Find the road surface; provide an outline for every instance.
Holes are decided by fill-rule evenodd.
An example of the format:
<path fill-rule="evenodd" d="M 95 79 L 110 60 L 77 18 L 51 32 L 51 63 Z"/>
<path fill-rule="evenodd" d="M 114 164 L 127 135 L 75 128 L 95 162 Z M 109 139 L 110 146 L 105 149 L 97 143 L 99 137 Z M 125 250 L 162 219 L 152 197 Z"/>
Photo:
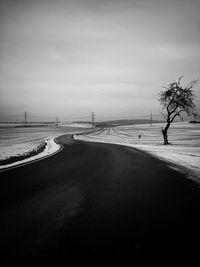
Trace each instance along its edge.
<path fill-rule="evenodd" d="M 190 263 L 198 258 L 200 237 L 200 225 L 199 212 L 200 196 L 197 184 L 188 179 L 182 174 L 173 169 L 168 167 L 166 163 L 138 150 L 118 145 L 78 142 L 74 142 L 69 137 L 61 136 L 58 141 L 64 145 L 64 149 L 59 153 L 49 158 L 25 166 L 0 173 L 0 209 L 0 232 L 1 262 L 5 265 L 17 264 L 28 266 L 42 264 L 52 264 L 57 265 L 63 263 L 69 264 L 86 263 L 94 265 L 98 264 L 147 264 L 152 263 L 162 265 L 166 263 L 185 262 Z"/>

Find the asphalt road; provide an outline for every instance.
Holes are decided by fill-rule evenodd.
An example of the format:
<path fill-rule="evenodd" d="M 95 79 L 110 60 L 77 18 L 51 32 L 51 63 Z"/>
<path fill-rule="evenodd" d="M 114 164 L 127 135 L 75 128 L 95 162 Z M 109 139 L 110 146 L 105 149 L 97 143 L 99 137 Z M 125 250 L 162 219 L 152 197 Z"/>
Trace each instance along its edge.
<path fill-rule="evenodd" d="M 99 264 L 145 264 L 153 263 L 161 266 L 166 263 L 190 263 L 199 258 L 200 228 L 199 210 L 200 200 L 199 188 L 196 183 L 188 179 L 182 174 L 168 167 L 166 163 L 135 149 L 117 145 L 79 142 L 70 141 L 65 137 L 60 137 L 58 141 L 64 145 L 64 149 L 59 153 L 46 159 L 25 166 L 0 173 L 0 229 L 1 263 L 5 265 L 17 264 L 28 266 L 42 264 L 50 264 L 55 266 L 62 263 L 69 264 L 86 263 L 94 265 Z"/>

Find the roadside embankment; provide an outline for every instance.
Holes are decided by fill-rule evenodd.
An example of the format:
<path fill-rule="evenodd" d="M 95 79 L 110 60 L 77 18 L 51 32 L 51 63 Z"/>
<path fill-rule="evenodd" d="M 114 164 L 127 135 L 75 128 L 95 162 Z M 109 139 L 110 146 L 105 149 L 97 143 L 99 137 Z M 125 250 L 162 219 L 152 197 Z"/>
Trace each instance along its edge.
<path fill-rule="evenodd" d="M 14 167 L 18 165 L 25 164 L 32 161 L 38 160 L 56 153 L 57 152 L 61 149 L 61 145 L 57 143 L 53 137 L 49 137 L 47 138 L 35 149 L 31 151 L 29 151 L 21 155 L 10 157 L 6 159 L 2 160 L 0 160 L 0 170 L 9 168 Z"/>

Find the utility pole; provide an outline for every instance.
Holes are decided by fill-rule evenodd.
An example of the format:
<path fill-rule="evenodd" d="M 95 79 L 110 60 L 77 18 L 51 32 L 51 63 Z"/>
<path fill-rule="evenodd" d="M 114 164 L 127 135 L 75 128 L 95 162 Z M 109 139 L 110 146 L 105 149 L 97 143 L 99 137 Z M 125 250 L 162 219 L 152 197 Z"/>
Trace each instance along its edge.
<path fill-rule="evenodd" d="M 58 114 L 56 117 L 56 126 L 58 126 L 59 121 Z"/>
<path fill-rule="evenodd" d="M 150 117 L 150 124 L 152 128 L 152 112 L 151 110 Z"/>
<path fill-rule="evenodd" d="M 24 115 L 24 125 L 27 126 L 27 112 L 25 112 Z"/>
<path fill-rule="evenodd" d="M 93 111 L 92 113 L 92 117 L 91 115 L 92 121 L 92 127 L 94 127 L 95 121 L 95 116 Z"/>

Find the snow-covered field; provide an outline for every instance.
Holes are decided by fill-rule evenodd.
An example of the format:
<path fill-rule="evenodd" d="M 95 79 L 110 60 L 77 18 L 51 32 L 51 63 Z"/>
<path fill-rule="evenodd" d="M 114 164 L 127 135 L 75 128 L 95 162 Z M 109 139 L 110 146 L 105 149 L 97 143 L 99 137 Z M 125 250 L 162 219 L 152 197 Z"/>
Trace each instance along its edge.
<path fill-rule="evenodd" d="M 55 137 L 64 134 L 73 134 L 77 132 L 82 132 L 84 131 L 82 127 L 65 127 L 67 126 L 59 127 L 55 127 L 51 126 L 45 127 L 21 127 L 17 128 L 13 127 L 6 127 L 0 126 L 0 160 L 4 160 L 11 157 L 26 154 L 38 148 L 44 142 L 46 137 Z"/>
<path fill-rule="evenodd" d="M 169 130 L 169 141 L 171 145 L 164 146 L 162 136 L 161 130 L 164 124 L 158 123 L 151 126 L 147 124 L 141 125 L 136 125 L 122 126 L 111 128 L 105 128 L 95 132 L 85 135 L 76 135 L 75 139 L 83 140 L 91 142 L 99 142 L 120 144 L 125 145 L 143 150 L 160 158 L 181 167 L 190 173 L 190 174 L 200 178 L 200 124 L 191 124 L 187 122 L 175 122 Z M 138 136 L 141 135 L 141 138 Z"/>
<path fill-rule="evenodd" d="M 125 145 L 137 148 L 148 152 L 160 158 L 182 167 L 194 174 L 195 176 L 200 178 L 200 124 L 191 124 L 187 122 L 176 122 L 171 127 L 169 131 L 169 141 L 172 145 L 164 146 L 162 137 L 161 130 L 164 125 L 160 123 L 151 126 L 147 124 L 141 125 L 131 125 L 100 129 L 94 132 L 82 135 L 78 135 L 78 133 L 89 130 L 81 127 L 73 127 L 73 125 L 58 127 L 37 127 L 29 128 L 0 127 L 0 161 L 10 157 L 22 155 L 34 150 L 44 142 L 45 138 L 50 137 L 52 141 L 54 137 L 64 134 L 75 134 L 76 139 L 92 142 L 112 143 Z M 47 146 L 45 154 L 50 153 Z M 140 134 L 141 138 L 138 138 Z"/>
<path fill-rule="evenodd" d="M 74 123 L 62 123 L 58 125 L 61 127 L 67 127 L 65 126 L 69 127 L 73 127 L 84 128 L 91 128 L 91 124 L 87 123 L 78 123 L 72 122 Z"/>
<path fill-rule="evenodd" d="M 56 153 L 57 152 L 61 149 L 61 145 L 60 145 L 55 142 L 53 137 L 50 137 L 45 139 L 46 145 L 45 149 L 40 153 L 30 157 L 26 158 L 22 160 L 0 166 L 0 170 L 4 170 L 5 169 L 14 167 L 20 164 L 25 164 L 29 162 L 37 160 L 42 158 L 47 157 L 51 155 Z"/>

